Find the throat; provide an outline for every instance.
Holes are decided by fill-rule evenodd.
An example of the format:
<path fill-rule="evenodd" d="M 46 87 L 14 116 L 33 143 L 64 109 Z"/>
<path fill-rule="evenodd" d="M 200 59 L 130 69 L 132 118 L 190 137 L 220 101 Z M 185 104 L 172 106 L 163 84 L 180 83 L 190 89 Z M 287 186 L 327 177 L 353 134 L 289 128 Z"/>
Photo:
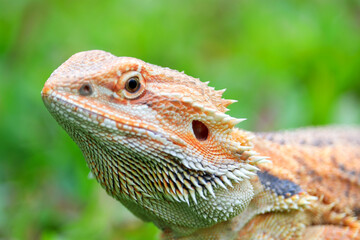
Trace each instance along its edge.
<path fill-rule="evenodd" d="M 215 181 L 216 175 L 186 169 L 182 166 L 173 164 L 180 161 L 176 159 L 171 159 L 172 165 L 165 161 L 172 157 L 167 155 L 165 159 L 149 159 L 149 155 L 131 152 L 121 145 L 108 145 L 96 142 L 94 139 L 82 138 L 82 141 L 77 141 L 87 161 L 89 167 L 97 180 L 107 192 L 107 193 L 120 201 L 137 216 L 146 221 L 152 221 L 159 227 L 163 229 L 169 228 L 175 231 L 180 226 L 188 229 L 209 227 L 219 222 L 227 221 L 242 212 L 250 202 L 253 196 L 253 191 L 249 180 L 245 179 L 237 183 L 233 183 L 232 187 L 222 187 Z M 160 214 L 166 212 L 167 214 Z"/>

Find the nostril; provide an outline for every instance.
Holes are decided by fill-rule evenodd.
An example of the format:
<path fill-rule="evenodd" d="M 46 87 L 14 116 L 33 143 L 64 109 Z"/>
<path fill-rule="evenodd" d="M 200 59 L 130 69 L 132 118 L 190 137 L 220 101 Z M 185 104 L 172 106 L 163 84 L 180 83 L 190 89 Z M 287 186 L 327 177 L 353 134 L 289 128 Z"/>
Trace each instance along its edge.
<path fill-rule="evenodd" d="M 195 137 L 200 141 L 205 141 L 208 137 L 209 131 L 206 125 L 200 121 L 196 120 L 193 120 L 192 123 L 192 127 Z"/>
<path fill-rule="evenodd" d="M 42 97 L 44 97 L 48 95 L 49 95 L 50 90 L 51 89 L 46 86 L 44 86 L 41 92 Z"/>
<path fill-rule="evenodd" d="M 93 92 L 92 86 L 88 83 L 84 83 L 80 88 L 79 90 L 79 94 L 83 96 L 88 96 L 92 94 Z"/>

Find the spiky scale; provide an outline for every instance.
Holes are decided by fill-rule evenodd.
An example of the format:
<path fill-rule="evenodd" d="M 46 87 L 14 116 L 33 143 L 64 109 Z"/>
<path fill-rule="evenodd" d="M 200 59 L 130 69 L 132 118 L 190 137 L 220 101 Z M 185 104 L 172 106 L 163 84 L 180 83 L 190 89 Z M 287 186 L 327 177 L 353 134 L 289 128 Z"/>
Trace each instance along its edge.
<path fill-rule="evenodd" d="M 218 185 L 223 188 L 227 190 L 227 188 L 224 184 L 220 179 L 216 177 L 214 180 L 217 184 Z"/>
<path fill-rule="evenodd" d="M 196 205 L 197 203 L 196 194 L 194 190 L 195 189 L 189 189 L 189 191 L 190 195 L 193 200 Z"/>
<path fill-rule="evenodd" d="M 233 188 L 233 186 L 230 180 L 225 176 L 221 176 L 221 178 L 220 176 L 221 180 L 232 188 Z"/>
<path fill-rule="evenodd" d="M 206 200 L 207 199 L 204 194 L 203 189 L 202 187 L 197 187 L 196 189 L 199 194 L 202 198 Z"/>
<path fill-rule="evenodd" d="M 215 198 L 216 197 L 213 189 L 210 182 L 207 182 L 205 186 L 205 187 L 211 195 Z"/>

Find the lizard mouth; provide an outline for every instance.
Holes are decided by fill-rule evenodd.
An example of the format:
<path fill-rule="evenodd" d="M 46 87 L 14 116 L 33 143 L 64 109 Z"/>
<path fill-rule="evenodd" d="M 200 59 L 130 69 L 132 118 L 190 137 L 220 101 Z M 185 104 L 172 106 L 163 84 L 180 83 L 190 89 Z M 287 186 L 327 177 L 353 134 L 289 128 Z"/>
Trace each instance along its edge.
<path fill-rule="evenodd" d="M 60 93 L 47 87 L 44 87 L 41 93 L 44 104 L 60 124 L 63 125 L 66 120 L 73 126 L 75 125 L 84 126 L 85 122 L 96 125 L 100 127 L 110 133 L 115 132 L 120 132 L 124 135 L 134 135 L 141 136 L 145 138 L 150 138 L 158 142 L 162 142 L 170 140 L 175 144 L 182 145 L 178 139 L 170 138 L 164 133 L 159 132 L 155 127 L 145 123 L 140 124 L 127 116 L 122 115 L 115 111 L 110 112 L 107 110 L 100 107 L 95 104 L 91 104 L 86 101 L 82 101 L 80 97 L 64 93 Z"/>

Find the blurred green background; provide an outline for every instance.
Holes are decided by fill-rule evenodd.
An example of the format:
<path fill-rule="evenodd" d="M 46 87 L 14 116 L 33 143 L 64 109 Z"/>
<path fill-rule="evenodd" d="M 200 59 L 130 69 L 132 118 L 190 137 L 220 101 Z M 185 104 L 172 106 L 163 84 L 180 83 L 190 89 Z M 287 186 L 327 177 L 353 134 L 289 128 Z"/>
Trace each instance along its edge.
<path fill-rule="evenodd" d="M 0 239 L 156 239 L 159 231 L 150 223 L 143 223 L 134 217 L 116 201 L 107 196 L 96 182 L 87 178 L 88 169 L 80 151 L 45 109 L 40 96 L 42 86 L 52 71 L 73 54 L 82 50 L 102 49 L 119 56 L 130 56 L 140 58 L 151 63 L 176 69 L 206 81 L 217 89 L 228 88 L 225 97 L 240 100 L 230 107 L 232 116 L 249 118 L 238 127 L 256 131 L 276 130 L 311 125 L 340 124 L 360 124 L 360 1 L 306 1 L 229 0 L 223 1 L 208 0 L 200 1 L 190 0 L 172 1 L 140 0 L 86 1 L 64 0 L 0 0 Z"/>

